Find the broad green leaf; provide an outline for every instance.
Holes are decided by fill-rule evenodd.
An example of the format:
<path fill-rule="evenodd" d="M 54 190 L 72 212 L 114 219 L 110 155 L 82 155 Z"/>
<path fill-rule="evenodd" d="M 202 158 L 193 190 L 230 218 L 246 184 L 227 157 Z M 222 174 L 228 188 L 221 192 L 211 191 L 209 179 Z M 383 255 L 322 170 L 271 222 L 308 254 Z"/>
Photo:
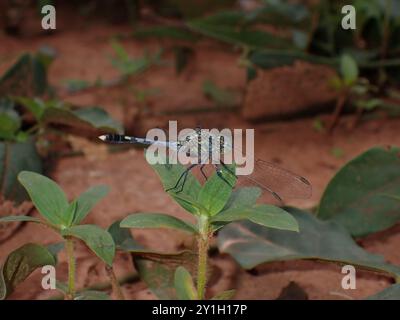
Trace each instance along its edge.
<path fill-rule="evenodd" d="M 96 186 L 91 188 L 80 195 L 76 200 L 77 205 L 75 215 L 73 220 L 73 224 L 78 224 L 82 221 L 98 202 L 108 194 L 109 190 L 107 186 L 102 185 L 100 186 Z"/>
<path fill-rule="evenodd" d="M 33 217 L 20 215 L 18 216 L 9 216 L 1 217 L 0 219 L 0 223 L 15 222 L 27 222 L 44 223 L 41 220 Z"/>
<path fill-rule="evenodd" d="M 373 295 L 366 298 L 368 300 L 400 300 L 400 283 L 396 283 L 398 284 L 394 284 L 389 287 L 378 293 Z"/>
<path fill-rule="evenodd" d="M 166 190 L 175 186 L 178 180 L 186 169 L 183 165 L 179 164 L 159 164 L 162 160 L 162 163 L 166 163 L 166 159 L 160 158 L 158 164 L 154 155 L 147 151 L 146 152 L 146 158 L 149 163 L 152 164 L 152 168 L 156 171 L 160 178 L 164 188 Z M 182 192 L 177 193 L 172 190 L 169 193 L 174 200 L 182 207 L 186 210 L 194 214 L 198 214 L 199 209 L 192 205 L 197 202 L 197 198 L 201 188 L 199 181 L 189 172 L 185 183 Z M 178 191 L 180 186 L 175 190 Z"/>
<path fill-rule="evenodd" d="M 359 70 L 356 62 L 353 57 L 347 54 L 344 54 L 341 58 L 340 64 L 340 68 L 341 74 L 344 79 L 345 83 L 348 85 L 350 85 L 356 82 L 358 78 L 359 74 Z"/>
<path fill-rule="evenodd" d="M 62 242 L 54 243 L 46 246 L 46 247 L 48 250 L 53 256 L 57 264 L 58 262 L 58 256 L 59 252 L 63 250 L 65 246 L 65 242 L 64 241 Z"/>
<path fill-rule="evenodd" d="M 67 223 L 66 222 L 66 226 L 71 226 L 75 217 L 76 212 L 77 208 L 77 203 L 75 199 L 74 201 L 69 204 L 66 211 L 64 213 L 65 219 Z"/>
<path fill-rule="evenodd" d="M 129 251 L 127 247 L 126 251 L 131 252 L 136 270 L 138 270 L 140 277 L 154 294 L 160 299 L 170 299 L 172 300 L 177 299 L 176 292 L 174 285 L 174 276 L 176 268 L 180 266 L 184 266 L 193 272 L 196 270 L 195 264 L 196 260 L 196 256 L 193 252 L 187 251 L 183 251 L 175 253 L 165 253 L 155 252 L 151 250 L 144 249 L 140 250 L 133 248 Z"/>
<path fill-rule="evenodd" d="M 114 257 L 115 251 L 115 245 L 113 239 L 110 234 L 106 231 L 97 226 L 93 225 L 78 225 L 62 230 L 62 236 L 71 236 L 77 238 L 81 240 L 102 260 L 108 265 L 112 265 Z"/>
<path fill-rule="evenodd" d="M 211 218 L 211 222 L 231 222 L 241 220 L 248 220 L 265 227 L 284 230 L 293 231 L 299 231 L 299 227 L 297 221 L 291 214 L 284 210 L 278 207 L 271 205 L 256 205 L 252 207 L 240 207 L 223 211 Z"/>
<path fill-rule="evenodd" d="M 29 199 L 27 192 L 18 181 L 17 178 L 18 173 L 24 170 L 29 170 L 41 173 L 43 169 L 42 165 L 42 161 L 36 150 L 34 139 L 29 139 L 24 142 L 17 142 L 13 143 L 9 142 L 0 142 L 0 161 L 2 164 L 0 167 L 0 175 L 2 178 L 0 184 L 0 192 L 5 199 L 20 203 Z"/>
<path fill-rule="evenodd" d="M 118 220 L 113 223 L 112 224 L 107 230 L 110 234 L 113 239 L 114 242 L 117 250 L 134 249 L 142 249 L 142 246 L 135 241 L 132 236 L 130 230 L 123 228 L 119 227 L 122 220 Z"/>
<path fill-rule="evenodd" d="M 187 251 L 183 251 L 175 253 L 166 253 L 144 248 L 143 246 L 135 241 L 128 229 L 121 228 L 118 220 L 109 227 L 108 231 L 111 234 L 118 249 L 126 252 L 131 253 L 135 267 L 138 272 L 140 277 L 147 285 L 152 292 L 160 299 L 176 299 L 176 292 L 174 286 L 174 274 L 177 266 L 184 265 L 191 270 L 195 270 L 194 264 L 196 260 L 193 252 Z"/>
<path fill-rule="evenodd" d="M 74 296 L 74 300 L 111 300 L 111 298 L 107 293 L 100 291 L 91 290 L 87 290 L 82 292 L 77 293 L 75 297 Z"/>
<path fill-rule="evenodd" d="M 232 187 L 225 181 L 215 173 L 206 181 L 206 182 L 200 191 L 198 198 L 199 203 L 207 210 L 207 214 L 211 216 L 216 214 L 223 209 L 230 197 L 232 193 Z"/>
<path fill-rule="evenodd" d="M 361 248 L 356 243 L 344 228 L 333 222 L 319 220 L 311 214 L 290 207 L 289 211 L 297 221 L 301 232 L 297 233 L 266 228 L 250 222 L 245 222 L 230 224 L 222 229 L 218 235 L 218 246 L 220 251 L 231 254 L 238 263 L 245 269 L 251 269 L 261 264 L 276 261 L 281 261 L 305 259 L 312 260 L 328 261 L 343 264 L 350 264 L 362 268 L 385 273 L 397 278 L 400 274 L 400 267 L 386 263 L 382 257 L 368 252 Z"/>
<path fill-rule="evenodd" d="M 241 207 L 250 207 L 255 205 L 257 200 L 261 195 L 262 192 L 260 188 L 256 187 L 243 187 L 236 189 L 232 192 L 230 197 L 224 208 L 224 212 L 226 210 L 235 209 Z"/>
<path fill-rule="evenodd" d="M 51 265 L 55 266 L 56 262 L 54 257 L 50 251 L 41 245 L 30 243 L 22 246 L 9 254 L 1 270 L 0 277 L 0 300 L 6 299 L 13 291 L 18 284 L 22 282 L 35 270 L 46 265 Z"/>
<path fill-rule="evenodd" d="M 197 298 L 197 294 L 195 286 L 192 278 L 190 274 L 184 267 L 180 266 L 176 270 L 174 278 L 174 286 L 176 290 L 177 296 L 179 300 L 196 300 Z"/>
<path fill-rule="evenodd" d="M 190 233 L 197 233 L 195 226 L 189 223 L 177 218 L 170 215 L 165 214 L 153 213 L 136 213 L 129 216 L 122 220 L 120 226 L 124 228 L 169 228 L 176 229 Z"/>
<path fill-rule="evenodd" d="M 123 133 L 123 129 L 122 124 L 115 120 L 104 110 L 98 107 L 91 107 L 72 110 L 64 106 L 53 106 L 45 109 L 42 115 L 41 120 L 42 122 L 50 124 L 59 124 L 77 128 L 106 131 L 107 132 Z"/>
<path fill-rule="evenodd" d="M 62 190 L 54 181 L 44 176 L 34 172 L 23 171 L 18 175 L 18 179 L 27 191 L 32 201 L 39 212 L 46 220 L 55 225 L 68 225 L 68 218 L 65 214 L 69 206 L 65 193 Z"/>
<path fill-rule="evenodd" d="M 364 236 L 390 227 L 400 220 L 400 202 L 393 198 L 387 197 L 388 194 L 393 195 L 400 195 L 400 167 L 399 148 L 395 148 L 386 149 L 377 147 L 369 150 L 353 159 L 341 168 L 329 183 L 322 197 L 317 215 L 321 219 L 334 221 L 342 225 L 354 236 Z"/>
<path fill-rule="evenodd" d="M 233 298 L 236 293 L 236 290 L 228 290 L 224 291 L 215 295 L 215 296 L 210 299 L 212 300 L 229 300 Z"/>

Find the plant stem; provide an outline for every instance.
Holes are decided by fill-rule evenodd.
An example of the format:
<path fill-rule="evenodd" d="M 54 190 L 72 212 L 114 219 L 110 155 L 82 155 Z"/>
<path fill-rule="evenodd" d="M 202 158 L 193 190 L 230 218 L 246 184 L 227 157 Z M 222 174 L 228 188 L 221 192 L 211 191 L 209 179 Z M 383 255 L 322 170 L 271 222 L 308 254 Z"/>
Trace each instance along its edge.
<path fill-rule="evenodd" d="M 115 294 L 118 300 L 125 300 L 125 298 L 118 280 L 117 280 L 113 267 L 111 266 L 106 265 L 106 270 L 110 280 L 112 286 L 112 290 Z"/>
<path fill-rule="evenodd" d="M 330 123 L 328 127 L 328 133 L 332 133 L 334 131 L 333 130 L 338 122 L 343 109 L 345 104 L 348 97 L 348 89 L 344 89 L 339 95 L 339 97 L 337 98 L 335 110 Z"/>
<path fill-rule="evenodd" d="M 68 290 L 66 298 L 69 300 L 73 300 L 75 295 L 75 265 L 74 246 L 73 239 L 69 237 L 67 238 L 66 239 L 66 248 L 68 263 Z"/>
<path fill-rule="evenodd" d="M 210 233 L 209 228 L 209 221 L 207 216 L 201 216 L 199 220 L 199 227 L 200 233 L 198 239 L 198 257 L 197 280 L 197 291 L 199 300 L 204 300 L 205 296 L 205 290 L 207 282 L 207 269 L 208 253 Z"/>
<path fill-rule="evenodd" d="M 389 43 L 391 30 L 390 29 L 390 17 L 393 6 L 393 1 L 391 0 L 386 0 L 385 3 L 385 9 L 383 27 L 383 34 L 381 48 L 381 58 L 383 59 L 386 57 Z"/>

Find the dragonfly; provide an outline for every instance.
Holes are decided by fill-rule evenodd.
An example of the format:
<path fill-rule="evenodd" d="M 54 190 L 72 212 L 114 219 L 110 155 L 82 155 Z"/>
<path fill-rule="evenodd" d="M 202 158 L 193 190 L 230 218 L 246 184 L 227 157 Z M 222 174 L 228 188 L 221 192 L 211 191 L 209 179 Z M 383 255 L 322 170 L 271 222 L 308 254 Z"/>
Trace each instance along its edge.
<path fill-rule="evenodd" d="M 189 156 L 196 157 L 200 160 L 197 163 L 191 164 L 185 169 L 174 185 L 165 191 L 182 192 L 189 172 L 198 165 L 202 175 L 207 181 L 207 176 L 204 170 L 206 160 L 219 155 L 236 150 L 234 145 L 229 137 L 196 128 L 192 134 L 189 134 L 183 139 L 175 141 L 169 141 L 155 140 L 131 136 L 112 134 L 107 134 L 99 136 L 102 141 L 114 144 L 129 144 L 140 145 L 146 147 L 154 145 L 171 149 L 175 151 L 185 152 Z M 280 204 L 284 204 L 284 199 L 306 199 L 310 197 L 312 192 L 312 188 L 310 182 L 305 178 L 270 162 L 258 158 L 254 163 L 254 169 L 251 175 L 243 175 L 237 176 L 231 168 L 221 160 L 217 163 L 213 163 L 216 174 L 226 183 L 233 187 L 224 174 L 227 173 L 233 176 L 237 181 L 236 186 L 258 186 L 263 192 L 263 194 L 268 194 Z M 212 140 L 217 142 L 211 143 Z"/>

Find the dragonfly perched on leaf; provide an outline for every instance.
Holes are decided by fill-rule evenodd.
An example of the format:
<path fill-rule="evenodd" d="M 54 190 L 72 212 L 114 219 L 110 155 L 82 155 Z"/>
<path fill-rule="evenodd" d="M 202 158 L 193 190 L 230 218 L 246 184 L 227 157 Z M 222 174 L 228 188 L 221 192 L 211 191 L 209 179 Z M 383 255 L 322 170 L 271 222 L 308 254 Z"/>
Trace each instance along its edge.
<path fill-rule="evenodd" d="M 177 152 L 184 152 L 193 157 L 199 158 L 198 162 L 189 165 L 183 172 L 174 185 L 167 189 L 166 191 L 182 192 L 189 172 L 198 165 L 203 178 L 208 179 L 204 169 L 206 165 L 206 160 L 215 158 L 216 154 L 221 154 L 237 150 L 230 139 L 225 136 L 213 133 L 207 130 L 197 129 L 191 134 L 186 135 L 184 139 L 173 141 L 168 141 L 154 140 L 130 136 L 111 134 L 102 135 L 99 138 L 105 142 L 117 144 L 129 144 L 140 145 L 147 147 L 154 145 L 171 149 Z M 292 198 L 305 199 L 311 196 L 312 188 L 310 183 L 303 177 L 293 173 L 274 164 L 263 160 L 259 159 L 254 161 L 254 169 L 251 175 L 243 175 L 237 176 L 231 166 L 227 165 L 221 160 L 217 163 L 211 163 L 217 175 L 224 181 L 232 187 L 234 187 L 231 183 L 232 179 L 227 179 L 225 174 L 232 175 L 236 181 L 236 186 L 256 186 L 262 189 L 264 194 L 270 195 L 274 199 L 281 205 L 284 200 Z M 211 139 L 218 143 L 210 143 Z"/>

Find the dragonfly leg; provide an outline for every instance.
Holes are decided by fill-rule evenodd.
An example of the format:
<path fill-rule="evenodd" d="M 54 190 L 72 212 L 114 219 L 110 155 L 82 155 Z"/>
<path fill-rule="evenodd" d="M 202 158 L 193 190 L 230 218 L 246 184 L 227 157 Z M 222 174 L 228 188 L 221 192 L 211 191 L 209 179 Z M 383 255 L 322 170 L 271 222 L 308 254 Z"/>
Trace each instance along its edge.
<path fill-rule="evenodd" d="M 200 171 L 202 175 L 205 179 L 207 182 L 208 177 L 207 176 L 203 170 L 205 166 L 205 164 L 202 164 L 200 167 Z"/>
<path fill-rule="evenodd" d="M 193 164 L 190 166 L 181 174 L 176 183 L 173 187 L 166 189 L 166 192 L 168 192 L 172 190 L 177 189 L 182 179 L 184 179 L 182 185 L 180 189 L 177 193 L 179 193 L 183 191 L 184 185 L 186 181 L 189 171 L 193 169 L 197 164 Z"/>
<path fill-rule="evenodd" d="M 232 188 L 235 186 L 231 185 L 229 181 L 224 177 L 223 178 L 222 172 L 219 166 L 218 165 L 214 165 L 216 170 L 216 172 L 219 178 L 223 180 L 226 183 Z"/>

